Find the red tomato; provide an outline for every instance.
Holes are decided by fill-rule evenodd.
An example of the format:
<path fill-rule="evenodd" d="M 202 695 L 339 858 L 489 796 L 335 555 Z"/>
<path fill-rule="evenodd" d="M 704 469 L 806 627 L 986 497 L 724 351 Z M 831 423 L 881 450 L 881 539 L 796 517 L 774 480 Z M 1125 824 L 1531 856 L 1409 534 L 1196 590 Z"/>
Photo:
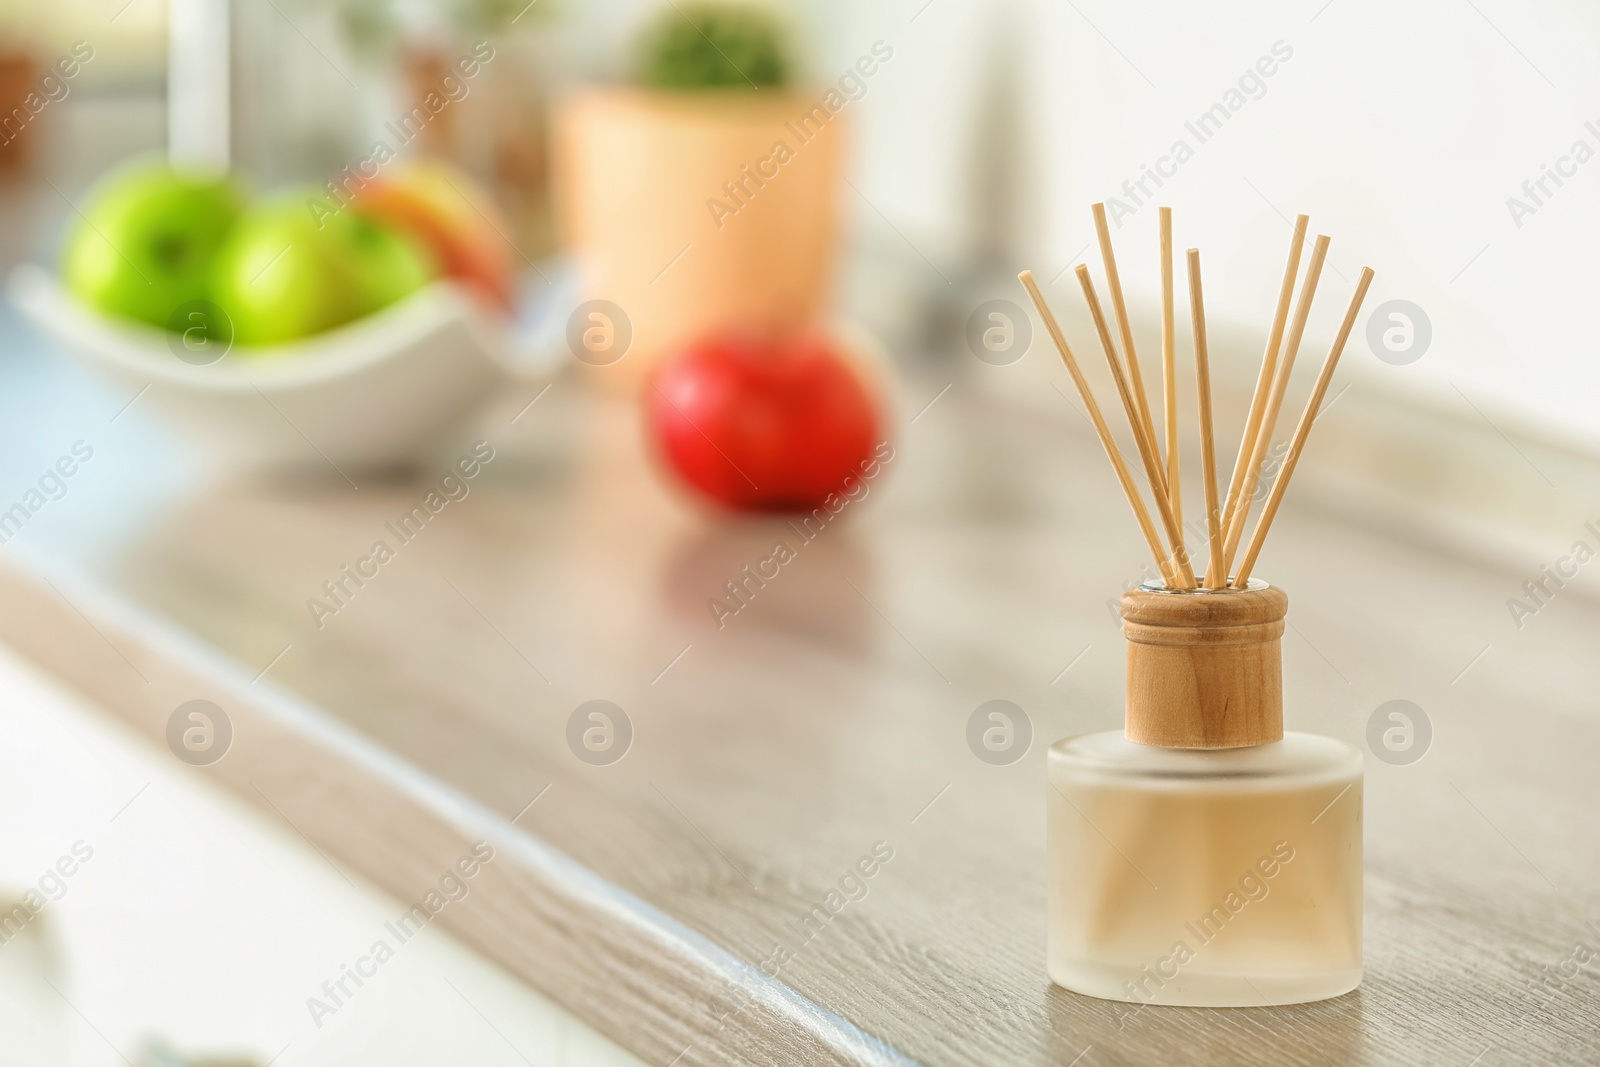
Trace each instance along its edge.
<path fill-rule="evenodd" d="M 822 338 L 808 334 L 773 339 L 730 333 L 703 340 L 659 368 L 646 394 L 646 414 L 650 436 L 671 467 L 694 489 L 725 506 L 751 510 L 812 510 L 834 492 L 843 493 L 846 477 L 859 477 L 878 440 L 880 426 L 873 398 L 857 371 Z"/>

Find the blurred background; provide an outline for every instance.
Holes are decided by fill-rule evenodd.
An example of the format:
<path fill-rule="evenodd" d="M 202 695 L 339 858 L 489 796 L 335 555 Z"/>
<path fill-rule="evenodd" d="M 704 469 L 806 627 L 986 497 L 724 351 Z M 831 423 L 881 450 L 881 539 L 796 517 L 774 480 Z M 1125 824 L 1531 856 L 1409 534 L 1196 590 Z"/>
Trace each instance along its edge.
<path fill-rule="evenodd" d="M 1203 249 L 1225 485 L 1254 382 L 1295 215 L 1334 240 L 1277 440 L 1286 437 L 1363 265 L 1378 272 L 1329 398 L 1341 418 L 1320 420 L 1296 492 L 1386 536 L 1515 574 L 1505 591 L 1543 609 L 1518 583 L 1568 548 L 1594 514 L 1600 380 L 1590 319 L 1600 227 L 1600 8 L 1578 3 L 1316 1 L 1197 7 L 1176 3 L 775 0 L 758 5 L 627 0 L 9 0 L 0 16 L 0 450 L 0 533 L 10 556 L 95 575 L 256 667 L 322 619 L 304 595 L 351 557 L 348 536 L 310 562 L 263 539 L 187 587 L 170 581 L 172 557 L 218 550 L 267 510 L 216 520 L 244 492 L 332 515 L 328 486 L 384 486 L 394 515 L 446 475 L 468 483 L 467 458 L 486 436 L 508 456 L 489 477 L 517 520 L 572 502 L 584 528 L 556 547 L 628 558 L 626 496 L 643 486 L 673 504 L 661 529 L 696 531 L 688 551 L 646 546 L 617 572 L 690 587 L 689 613 L 766 538 L 769 515 L 809 515 L 876 478 L 880 444 L 993 488 L 942 498 L 936 473 L 888 483 L 913 514 L 951 523 L 1040 519 L 1004 444 L 958 427 L 919 447 L 910 427 L 966 392 L 1062 423 L 1052 460 L 1108 486 L 1111 479 L 1015 273 L 1034 271 L 1110 411 L 1115 407 L 1071 267 L 1101 269 L 1089 203 L 1106 201 L 1148 382 L 1157 350 L 1157 204 L 1174 208 L 1177 247 Z M 119 910 L 85 906 L 84 934 L 37 965 L 92 974 L 84 993 L 117 1014 L 114 1041 L 96 1040 L 66 995 L 18 994 L 41 1062 L 181 1062 L 161 1047 L 183 1005 L 144 995 L 127 946 L 96 955 Z M 383 919 L 388 902 L 351 886 L 214 798 L 165 805 L 154 839 L 265 834 L 182 875 L 237 910 L 271 899 L 341 899 L 327 929 Z M 54 765 L 7 744 L 4 884 L 26 888 L 79 823 L 61 813 L 116 805 L 148 778 L 148 755 L 121 736 L 95 740 L 98 762 Z M 511 1043 L 584 1063 L 632 1062 L 488 964 L 441 940 L 433 969 L 455 967 L 470 995 L 528 1023 Z M 350 1048 L 398 1062 L 437 1062 L 412 1018 L 435 992 L 406 985 L 357 1031 L 301 1061 L 334 1062 Z M 19 663 L 10 665 L 9 729 L 46 752 L 82 711 Z M 235 955 L 297 991 L 338 961 L 294 969 L 322 935 L 267 920 Z M 149 951 L 152 976 L 195 990 L 208 924 L 173 916 Z M 1108 594 L 1146 572 L 1125 510 L 1096 514 L 1099 541 L 1120 546 L 1087 584 Z M 225 1063 L 238 1034 L 272 1027 L 214 1003 L 199 1054 Z M 147 856 L 100 891 L 154 908 L 160 883 Z M 1185 298 L 1179 299 L 1185 455 L 1197 455 Z M 872 526 L 829 559 L 871 590 Z M 853 641 L 801 606 L 782 638 Z M 255 847 L 286 851 L 256 885 L 232 870 Z M 240 592 L 250 573 L 284 577 L 282 596 Z M 514 1062 L 491 1027 L 472 1061 Z M 0 954 L 14 984 L 33 982 L 9 944 Z M 1521 622 L 1511 603 L 1485 606 L 1500 627 Z M 612 487 L 578 491 L 556 465 Z M 48 821 L 32 813 L 39 795 L 60 800 Z M 1600 590 L 1587 571 L 1571 582 L 1584 598 Z M 350 598 L 318 593 L 329 617 Z M 148 544 L 176 538 L 158 566 Z"/>
<path fill-rule="evenodd" d="M 1590 442 L 1596 370 L 1576 335 L 1593 176 L 1576 162 L 1561 183 L 1524 191 L 1591 133 L 1592 15 L 1582 4 L 1524 10 L 1437 4 L 1392 11 L 1338 0 L 1322 11 L 1254 5 L 1201 14 L 1156 4 L 1103 10 L 1022 3 L 986 5 L 940 0 L 927 7 L 777 4 L 797 92 L 826 89 L 881 41 L 894 53 L 847 109 L 837 211 L 846 257 L 831 294 L 850 310 L 919 336 L 945 301 L 962 320 L 974 271 L 1027 264 L 1049 278 L 1081 257 L 1092 234 L 1085 204 L 1110 197 L 1174 206 L 1182 242 L 1206 249 L 1218 306 L 1252 325 L 1269 318 L 1286 219 L 1305 209 L 1335 238 L 1331 260 L 1349 278 L 1364 263 L 1380 264 L 1374 303 L 1402 296 L 1428 311 L 1436 351 L 1403 373 L 1368 373 L 1419 403 L 1460 406 L 1458 390 L 1525 426 Z M 9 257 L 51 260 L 72 211 L 41 179 L 75 199 L 113 162 L 172 143 L 199 157 L 227 158 L 254 189 L 325 180 L 360 160 L 477 40 L 493 41 L 497 56 L 408 152 L 444 155 L 475 175 L 508 215 L 521 269 L 558 249 L 551 213 L 553 116 L 562 101 L 590 86 L 637 81 L 642 36 L 661 8 L 652 2 L 388 3 L 130 4 L 112 20 L 99 3 L 74 0 L 54 5 L 12 4 L 3 18 L 5 90 L 18 99 L 81 39 L 95 54 L 54 103 L 4 146 Z M 1124 192 L 1182 140 L 1194 150 L 1163 186 Z M 1202 144 L 1191 124 L 1232 90 L 1248 101 Z M 1122 239 L 1150 249 L 1155 212 L 1137 210 L 1119 222 Z M 1150 298 L 1156 272 L 1139 269 L 1125 279 L 1132 295 Z M 874 289 L 850 285 L 851 270 L 878 267 Z M 1278 55 L 1272 76 L 1251 76 L 1260 57 Z"/>

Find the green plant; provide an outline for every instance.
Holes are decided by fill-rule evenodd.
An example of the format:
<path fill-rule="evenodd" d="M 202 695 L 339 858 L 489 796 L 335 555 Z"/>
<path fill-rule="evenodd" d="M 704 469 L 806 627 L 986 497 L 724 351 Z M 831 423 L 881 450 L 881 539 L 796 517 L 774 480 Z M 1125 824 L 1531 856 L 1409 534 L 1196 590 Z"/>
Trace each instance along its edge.
<path fill-rule="evenodd" d="M 650 87 L 669 89 L 692 89 L 738 87 L 764 88 L 785 86 L 790 74 L 782 28 L 768 11 L 750 4 L 713 2 L 690 5 L 672 5 L 653 23 L 646 35 L 640 80 Z"/>

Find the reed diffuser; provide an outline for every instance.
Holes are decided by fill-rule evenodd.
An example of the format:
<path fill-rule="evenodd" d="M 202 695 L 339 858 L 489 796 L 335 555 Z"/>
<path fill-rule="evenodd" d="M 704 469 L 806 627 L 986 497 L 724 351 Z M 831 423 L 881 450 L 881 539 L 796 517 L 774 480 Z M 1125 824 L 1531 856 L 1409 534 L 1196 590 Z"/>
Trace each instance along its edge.
<path fill-rule="evenodd" d="M 1365 267 L 1250 537 L 1239 551 L 1260 472 L 1286 393 L 1330 241 L 1317 236 L 1290 316 L 1309 218 L 1298 216 L 1255 390 L 1225 497 L 1219 486 L 1199 252 L 1186 251 L 1208 548 L 1206 568 L 1197 574 L 1183 541 L 1178 436 L 1171 211 L 1160 208 L 1161 338 L 1164 456 L 1146 393 L 1103 206 L 1092 209 L 1117 336 L 1113 334 L 1086 265 L 1075 269 L 1148 484 L 1155 519 L 1066 340 L 1030 272 L 1019 275 L 1071 375 L 1163 577 L 1121 598 L 1128 666 L 1125 729 L 1059 740 L 1050 750 L 1048 974 L 1061 987 L 1096 997 L 1135 1003 L 1225 1007 L 1300 1003 L 1337 996 L 1356 988 L 1362 975 L 1362 760 L 1355 748 L 1330 738 L 1283 731 L 1280 642 L 1289 598 L 1252 574 L 1374 274 Z"/>

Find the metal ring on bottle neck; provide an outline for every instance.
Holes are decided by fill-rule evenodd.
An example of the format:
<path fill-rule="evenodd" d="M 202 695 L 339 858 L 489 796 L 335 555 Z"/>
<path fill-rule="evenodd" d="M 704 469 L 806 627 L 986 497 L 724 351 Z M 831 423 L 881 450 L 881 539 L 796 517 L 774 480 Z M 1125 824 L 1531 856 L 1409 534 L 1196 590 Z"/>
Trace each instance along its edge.
<path fill-rule="evenodd" d="M 1221 595 L 1272 588 L 1269 583 L 1254 577 L 1247 580 L 1247 586 L 1243 589 L 1228 585 L 1218 589 L 1210 589 L 1199 587 L 1192 589 L 1168 589 L 1163 579 L 1157 579 L 1143 583 L 1138 587 L 1140 591 L 1157 594 L 1188 595 L 1204 594 L 1209 595 Z"/>

